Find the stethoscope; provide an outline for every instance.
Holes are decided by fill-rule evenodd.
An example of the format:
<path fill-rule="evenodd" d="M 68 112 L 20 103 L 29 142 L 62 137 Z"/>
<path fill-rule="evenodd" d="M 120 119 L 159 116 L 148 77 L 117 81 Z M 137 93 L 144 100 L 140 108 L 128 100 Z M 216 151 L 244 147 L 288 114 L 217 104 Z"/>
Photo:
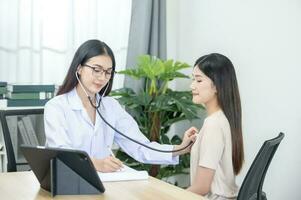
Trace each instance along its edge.
<path fill-rule="evenodd" d="M 193 144 L 192 140 L 187 146 L 177 150 L 163 150 L 154 148 L 149 146 L 134 139 L 128 136 L 121 132 L 110 124 L 102 115 L 99 110 L 100 106 L 102 103 L 102 99 L 104 96 L 108 88 L 109 84 L 109 81 L 103 93 L 100 97 L 97 103 L 97 100 L 94 105 L 92 98 L 92 97 L 89 96 L 84 86 L 80 80 L 78 76 L 78 72 L 76 70 L 75 74 L 79 84 L 80 84 L 80 86 L 83 90 L 89 101 L 91 105 L 91 106 L 95 108 L 100 118 L 112 129 L 116 132 L 129 140 L 142 146 L 157 152 L 169 153 L 178 152 L 183 150 L 187 148 Z M 104 109 L 104 106 L 103 107 Z"/>

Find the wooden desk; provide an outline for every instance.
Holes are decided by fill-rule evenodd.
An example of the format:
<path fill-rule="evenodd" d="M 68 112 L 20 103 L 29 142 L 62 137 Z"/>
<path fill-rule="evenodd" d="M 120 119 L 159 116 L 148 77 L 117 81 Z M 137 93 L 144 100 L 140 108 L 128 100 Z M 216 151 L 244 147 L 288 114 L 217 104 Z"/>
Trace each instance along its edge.
<path fill-rule="evenodd" d="M 96 200 L 140 200 L 205 200 L 205 198 L 170 184 L 164 182 L 154 178 L 150 177 L 148 180 L 142 181 L 114 182 L 107 182 L 103 184 L 106 190 L 105 193 L 97 195 L 87 195 L 71 196 L 73 195 L 65 196 L 55 196 L 54 200 L 55 199 L 76 199 L 87 200 L 91 199 Z M 0 196 L 1 200 L 20 200 L 18 199 L 27 200 L 45 200 L 52 199 L 50 193 L 40 188 L 39 183 L 32 172 L 12 172 L 10 173 L 0 173 Z"/>

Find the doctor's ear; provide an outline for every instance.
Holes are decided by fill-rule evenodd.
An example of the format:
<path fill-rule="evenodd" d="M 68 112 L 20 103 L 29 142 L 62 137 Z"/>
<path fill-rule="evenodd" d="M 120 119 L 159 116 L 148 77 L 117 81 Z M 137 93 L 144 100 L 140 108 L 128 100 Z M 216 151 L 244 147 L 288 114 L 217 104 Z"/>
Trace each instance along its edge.
<path fill-rule="evenodd" d="M 76 72 L 79 76 L 80 75 L 82 70 L 82 66 L 80 64 L 77 68 Z"/>

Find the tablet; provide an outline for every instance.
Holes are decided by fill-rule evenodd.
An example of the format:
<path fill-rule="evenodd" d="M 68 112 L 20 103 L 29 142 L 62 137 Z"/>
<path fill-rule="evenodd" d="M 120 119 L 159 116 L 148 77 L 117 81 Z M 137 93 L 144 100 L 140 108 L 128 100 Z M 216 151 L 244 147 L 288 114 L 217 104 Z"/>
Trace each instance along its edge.
<path fill-rule="evenodd" d="M 21 150 L 24 156 L 39 182 L 41 187 L 47 191 L 51 191 L 52 185 L 51 180 L 51 160 L 57 158 L 68 167 L 102 194 L 105 190 L 105 189 L 96 171 L 94 166 L 86 152 L 78 150 L 65 149 L 59 148 L 53 148 L 38 146 L 37 147 L 21 145 Z"/>

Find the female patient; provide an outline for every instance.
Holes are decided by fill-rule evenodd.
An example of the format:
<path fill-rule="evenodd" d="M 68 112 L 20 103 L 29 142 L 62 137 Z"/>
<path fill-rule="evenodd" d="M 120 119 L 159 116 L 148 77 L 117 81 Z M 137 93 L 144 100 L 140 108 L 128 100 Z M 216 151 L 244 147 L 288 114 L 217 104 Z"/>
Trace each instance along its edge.
<path fill-rule="evenodd" d="M 203 126 L 191 150 L 191 185 L 188 190 L 201 195 L 205 196 L 210 199 L 218 200 L 235 199 L 237 195 L 237 186 L 235 182 L 235 177 L 241 170 L 244 158 L 242 130 L 241 117 L 241 107 L 239 91 L 234 68 L 230 60 L 221 54 L 213 53 L 199 58 L 196 62 L 193 71 L 193 81 L 191 85 L 194 103 L 204 105 L 208 115 L 204 122 Z"/>

